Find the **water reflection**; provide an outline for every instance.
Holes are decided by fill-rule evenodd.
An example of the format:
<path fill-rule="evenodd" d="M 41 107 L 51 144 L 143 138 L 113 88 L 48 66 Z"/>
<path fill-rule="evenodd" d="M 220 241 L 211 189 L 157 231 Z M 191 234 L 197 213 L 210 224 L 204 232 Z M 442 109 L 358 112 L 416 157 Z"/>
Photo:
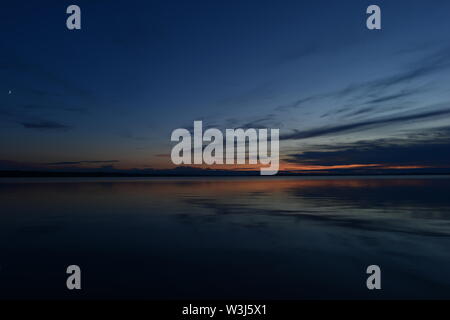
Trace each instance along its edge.
<path fill-rule="evenodd" d="M 450 297 L 450 220 L 449 179 L 443 177 L 279 178 L 254 178 L 116 179 L 62 179 L 0 180 L 0 198 L 2 206 L 0 217 L 0 298 L 75 298 L 64 290 L 65 278 L 64 266 L 75 263 L 85 268 L 86 287 L 81 298 L 251 298 L 435 298 Z M 365 287 L 365 266 L 378 263 L 383 269 L 383 291 L 369 293 Z"/>

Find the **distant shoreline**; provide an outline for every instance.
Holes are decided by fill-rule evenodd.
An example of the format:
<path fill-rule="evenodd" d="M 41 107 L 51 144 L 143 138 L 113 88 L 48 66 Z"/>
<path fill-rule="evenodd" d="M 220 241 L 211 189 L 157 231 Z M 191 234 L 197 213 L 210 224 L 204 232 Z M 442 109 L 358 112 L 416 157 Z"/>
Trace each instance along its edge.
<path fill-rule="evenodd" d="M 59 178 L 71 178 L 78 177 L 82 178 L 95 177 L 111 178 L 118 177 L 140 177 L 144 178 L 159 177 L 254 177 L 261 176 L 259 171 L 236 171 L 228 172 L 218 171 L 187 173 L 149 173 L 151 174 L 139 173 L 111 172 L 60 172 L 38 171 L 0 171 L 0 178 Z M 282 172 L 270 177 L 306 177 L 349 176 L 347 177 L 356 176 L 420 176 L 443 175 L 450 175 L 450 172 L 376 172 L 361 172 L 357 173 L 345 172 L 319 173 L 315 172 L 309 173 L 299 173 Z M 271 178 L 268 176 L 262 176 L 265 178 Z"/>

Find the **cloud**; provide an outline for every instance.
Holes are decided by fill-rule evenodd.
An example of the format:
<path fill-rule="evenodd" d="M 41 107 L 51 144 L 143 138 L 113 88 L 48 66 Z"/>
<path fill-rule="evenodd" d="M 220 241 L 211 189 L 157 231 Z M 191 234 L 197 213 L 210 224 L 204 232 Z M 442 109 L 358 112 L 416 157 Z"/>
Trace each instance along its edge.
<path fill-rule="evenodd" d="M 28 129 L 45 130 L 66 130 L 71 129 L 71 127 L 67 125 L 60 123 L 52 121 L 42 120 L 38 121 L 30 121 L 20 122 L 20 123 L 23 127 Z"/>
<path fill-rule="evenodd" d="M 145 141 L 150 139 L 148 137 L 140 136 L 135 135 L 131 130 L 127 129 L 123 130 L 119 133 L 119 135 L 120 137 L 126 139 L 134 140 L 139 141 Z"/>
<path fill-rule="evenodd" d="M 370 92 L 375 92 L 389 88 L 394 86 L 407 84 L 413 81 L 438 72 L 441 72 L 450 67 L 450 48 L 445 48 L 423 58 L 413 64 L 409 65 L 407 69 L 399 73 L 372 81 L 347 87 L 334 93 L 335 96 L 342 97 L 350 95 L 364 91 L 365 93 Z"/>
<path fill-rule="evenodd" d="M 286 162 L 310 165 L 330 166 L 333 165 L 346 165 L 355 163 L 364 164 L 379 164 L 382 166 L 417 166 L 440 167 L 450 167 L 450 128 L 443 128 L 422 136 L 407 136 L 406 138 L 394 139 L 383 139 L 368 141 L 360 141 L 353 143 L 338 145 L 326 145 L 314 146 L 313 149 L 317 149 L 321 151 L 308 151 L 300 153 L 289 154 L 285 160 Z"/>
<path fill-rule="evenodd" d="M 372 104 L 374 104 L 388 102 L 411 96 L 415 94 L 419 91 L 415 90 L 401 90 L 403 91 L 393 94 L 380 96 L 374 99 L 368 101 L 367 103 Z"/>
<path fill-rule="evenodd" d="M 356 122 L 335 126 L 328 126 L 304 131 L 296 130 L 287 134 L 281 135 L 280 140 L 298 140 L 323 136 L 334 134 L 338 134 L 359 129 L 378 127 L 405 121 L 411 121 L 425 119 L 439 116 L 450 115 L 450 109 L 443 109 L 441 110 L 437 110 L 405 115 L 400 115 L 388 118 L 381 118 Z"/>
<path fill-rule="evenodd" d="M 154 155 L 155 157 L 162 158 L 170 158 L 171 156 L 171 154 L 170 153 L 166 153 L 164 154 L 158 154 Z"/>
<path fill-rule="evenodd" d="M 424 86 L 411 88 L 411 83 L 432 74 L 441 72 L 450 67 L 450 48 L 445 48 L 436 51 L 420 59 L 413 64 L 408 65 L 404 70 L 396 74 L 365 82 L 350 85 L 340 89 L 299 98 L 289 103 L 276 107 L 274 111 L 286 111 L 295 109 L 306 106 L 309 103 L 327 99 L 331 99 L 335 103 L 339 103 L 339 100 L 353 105 L 370 104 L 377 104 L 395 101 L 425 92 L 428 88 Z M 332 110 L 325 115 L 332 115 Z"/>
<path fill-rule="evenodd" d="M 45 105 L 31 104 L 27 104 L 22 106 L 23 109 L 28 110 L 39 110 L 37 111 L 45 110 L 55 110 L 55 111 L 59 110 L 69 112 L 84 114 L 88 114 L 89 112 L 87 108 L 77 107 L 65 107 L 57 106 Z"/>
<path fill-rule="evenodd" d="M 59 162 L 45 163 L 45 165 L 71 165 L 90 164 L 102 164 L 113 163 L 117 163 L 120 161 L 118 160 L 83 160 L 79 161 L 73 161 Z"/>
<path fill-rule="evenodd" d="M 268 114 L 266 115 L 251 121 L 243 123 L 237 127 L 242 128 L 253 128 L 257 129 L 264 128 L 280 128 L 282 125 L 282 123 L 276 119 L 278 117 L 274 114 Z"/>
<path fill-rule="evenodd" d="M 308 102 L 325 97 L 327 95 L 316 95 L 314 96 L 310 96 L 298 99 L 292 102 L 285 105 L 282 105 L 275 108 L 276 111 L 286 111 L 291 109 L 295 109 L 306 104 Z"/>
<path fill-rule="evenodd" d="M 373 107 L 364 107 L 366 108 L 362 108 L 355 111 L 350 114 L 349 115 L 349 116 L 353 116 L 365 114 L 369 113 L 375 110 L 377 108 Z M 347 110 L 348 109 L 345 109 L 340 112 L 343 112 Z M 329 115 L 327 114 L 323 115 L 325 116 Z"/>

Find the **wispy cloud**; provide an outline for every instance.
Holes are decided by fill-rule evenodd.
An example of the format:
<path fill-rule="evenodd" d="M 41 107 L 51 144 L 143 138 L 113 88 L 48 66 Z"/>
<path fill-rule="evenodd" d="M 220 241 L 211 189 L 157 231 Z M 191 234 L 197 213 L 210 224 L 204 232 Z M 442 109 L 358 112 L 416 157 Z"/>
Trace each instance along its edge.
<path fill-rule="evenodd" d="M 304 96 L 282 105 L 276 107 L 274 111 L 286 111 L 293 110 L 307 106 L 310 103 L 330 100 L 338 104 L 349 104 L 355 107 L 367 104 L 378 104 L 397 101 L 411 96 L 423 93 L 430 88 L 423 85 L 418 86 L 411 86 L 414 81 L 423 79 L 433 74 L 442 72 L 450 67 L 450 48 L 443 48 L 417 60 L 415 63 L 406 65 L 403 70 L 395 74 L 379 78 L 374 80 L 362 82 L 357 84 L 351 84 L 342 88 L 333 91 Z M 326 115 L 330 115 L 334 112 L 330 110 Z"/>
<path fill-rule="evenodd" d="M 119 135 L 120 137 L 126 139 L 134 140 L 139 141 L 145 141 L 150 139 L 148 137 L 135 135 L 131 130 L 127 129 L 123 130 L 119 133 Z"/>
<path fill-rule="evenodd" d="M 410 89 L 411 90 L 403 90 L 394 94 L 382 95 L 378 97 L 368 101 L 367 103 L 372 104 L 376 104 L 381 103 L 388 102 L 411 96 L 418 93 L 418 90 L 414 90 Z"/>
<path fill-rule="evenodd" d="M 337 145 L 321 145 L 311 146 L 311 150 L 315 150 L 288 154 L 284 161 L 291 163 L 296 163 L 306 165 L 331 166 L 358 163 L 365 164 L 376 163 L 382 166 L 409 166 L 450 167 L 450 127 L 433 130 L 423 135 L 410 135 L 400 138 L 370 140 L 366 140 Z"/>
<path fill-rule="evenodd" d="M 338 97 L 350 96 L 356 94 L 367 94 L 371 95 L 383 93 L 383 90 L 400 85 L 404 86 L 415 80 L 423 78 L 432 74 L 441 72 L 450 67 L 450 48 L 443 48 L 417 61 L 413 64 L 408 65 L 405 70 L 393 75 L 359 84 L 347 86 L 346 88 L 337 91 L 332 94 Z"/>
<path fill-rule="evenodd" d="M 296 109 L 300 107 L 305 105 L 305 104 L 314 100 L 315 100 L 326 97 L 326 95 L 312 95 L 314 96 L 310 96 L 298 99 L 292 102 L 288 103 L 284 105 L 279 106 L 275 108 L 275 111 L 287 111 L 292 109 Z"/>
<path fill-rule="evenodd" d="M 280 139 L 285 140 L 297 140 L 325 136 L 332 134 L 339 134 L 359 129 L 363 129 L 376 127 L 380 127 L 396 123 L 407 121 L 411 121 L 431 118 L 441 116 L 450 115 L 450 109 L 444 109 L 412 114 L 405 114 L 389 117 L 385 117 L 376 119 L 372 119 L 356 122 L 334 126 L 327 126 L 303 131 L 295 130 L 293 132 L 281 135 Z"/>
<path fill-rule="evenodd" d="M 239 121 L 235 123 L 235 127 L 244 128 L 257 128 L 255 129 L 264 128 L 279 128 L 283 125 L 281 121 L 277 119 L 277 118 L 276 114 L 271 113 L 247 122 Z"/>
<path fill-rule="evenodd" d="M 50 165 L 54 166 L 54 165 L 58 166 L 63 165 L 61 166 L 67 165 L 71 165 L 90 164 L 101 164 L 116 163 L 121 162 L 118 160 L 83 160 L 79 161 L 73 161 L 57 162 L 45 163 L 45 165 Z"/>
<path fill-rule="evenodd" d="M 66 130 L 71 129 L 71 127 L 67 125 L 57 122 L 44 120 L 40 120 L 38 121 L 34 121 L 20 122 L 20 123 L 23 127 L 28 129 L 45 130 Z"/>
<path fill-rule="evenodd" d="M 22 106 L 23 109 L 31 111 L 40 111 L 44 110 L 59 111 L 74 112 L 72 113 L 88 114 L 89 112 L 87 108 L 79 107 L 73 107 L 59 106 L 53 105 L 33 104 L 27 104 Z"/>

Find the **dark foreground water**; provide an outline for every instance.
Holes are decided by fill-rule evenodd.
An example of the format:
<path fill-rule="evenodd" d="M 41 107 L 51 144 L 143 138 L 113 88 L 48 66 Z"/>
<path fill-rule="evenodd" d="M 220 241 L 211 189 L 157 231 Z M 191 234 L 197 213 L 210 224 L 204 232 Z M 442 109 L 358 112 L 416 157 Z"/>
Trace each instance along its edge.
<path fill-rule="evenodd" d="M 0 179 L 0 298 L 134 298 L 167 299 L 226 298 L 241 299 L 388 298 L 450 298 L 450 179 L 444 177 L 314 178 L 254 178 L 121 179 Z M 66 267 L 73 263 L 82 268 L 82 290 L 75 292 L 66 290 Z M 378 264 L 382 271 L 382 290 L 374 292 L 366 289 L 366 266 Z"/>

